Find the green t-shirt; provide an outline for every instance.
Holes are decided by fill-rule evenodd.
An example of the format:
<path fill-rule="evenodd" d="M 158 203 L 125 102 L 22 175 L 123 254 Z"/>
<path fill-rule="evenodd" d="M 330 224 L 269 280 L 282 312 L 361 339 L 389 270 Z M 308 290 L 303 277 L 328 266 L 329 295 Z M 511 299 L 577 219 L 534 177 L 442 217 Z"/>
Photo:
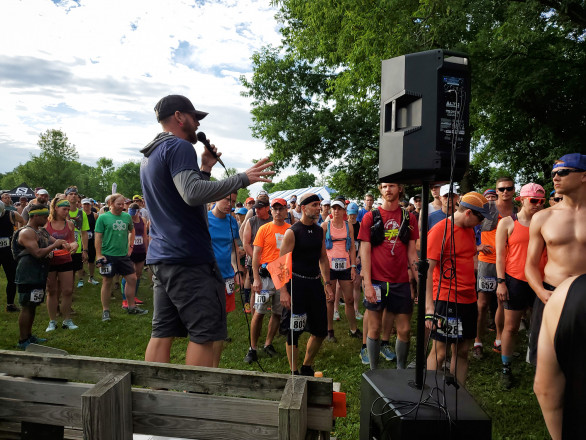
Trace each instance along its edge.
<path fill-rule="evenodd" d="M 128 213 L 124 212 L 117 216 L 108 211 L 98 217 L 95 226 L 95 233 L 102 233 L 102 248 L 101 246 L 102 255 L 111 256 L 127 256 L 129 247 L 128 238 L 128 234 L 133 228 L 133 223 L 132 218 Z"/>
<path fill-rule="evenodd" d="M 74 211 L 69 211 L 69 218 L 74 224 L 74 235 L 77 242 L 78 246 L 76 253 L 81 253 L 83 250 L 83 246 L 81 236 L 81 231 L 89 231 L 90 228 L 86 213 L 78 208 Z"/>

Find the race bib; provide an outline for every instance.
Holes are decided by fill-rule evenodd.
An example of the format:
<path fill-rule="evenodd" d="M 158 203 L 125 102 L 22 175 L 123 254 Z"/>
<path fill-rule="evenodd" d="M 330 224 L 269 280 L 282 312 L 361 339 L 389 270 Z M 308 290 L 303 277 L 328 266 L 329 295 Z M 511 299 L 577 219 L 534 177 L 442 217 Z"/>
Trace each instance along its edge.
<path fill-rule="evenodd" d="M 479 277 L 478 280 L 478 290 L 481 291 L 489 292 L 494 291 L 496 290 L 497 286 L 496 278 L 492 277 Z"/>
<path fill-rule="evenodd" d="M 331 265 L 331 269 L 337 271 L 342 271 L 347 269 L 347 262 L 346 258 L 332 258 Z"/>
<path fill-rule="evenodd" d="M 276 233 L 275 236 L 277 249 L 281 250 L 281 246 L 284 236 L 284 234 Z"/>
<path fill-rule="evenodd" d="M 229 279 L 225 280 L 226 293 L 229 295 L 233 294 L 235 285 L 234 277 Z"/>
<path fill-rule="evenodd" d="M 268 300 L 270 296 L 270 291 L 266 290 L 260 290 L 262 291 L 256 293 L 255 296 L 255 304 L 258 308 L 259 307 L 265 304 Z"/>
<path fill-rule="evenodd" d="M 377 302 L 381 302 L 382 296 L 381 286 L 377 284 L 374 284 L 373 287 L 375 292 L 376 300 Z"/>
<path fill-rule="evenodd" d="M 143 245 L 143 236 L 141 235 L 136 235 L 134 241 L 134 245 L 141 246 L 139 245 Z"/>
<path fill-rule="evenodd" d="M 43 289 L 35 289 L 31 291 L 30 296 L 30 302 L 35 303 L 39 303 L 43 302 L 44 298 L 44 294 L 45 294 Z"/>
<path fill-rule="evenodd" d="M 10 246 L 10 238 L 8 237 L 0 237 L 0 248 L 5 248 Z"/>
<path fill-rule="evenodd" d="M 111 274 L 112 270 L 112 265 L 111 263 L 107 263 L 107 264 L 102 265 L 99 270 L 101 275 L 107 275 Z"/>
<path fill-rule="evenodd" d="M 88 234 L 88 240 L 94 239 L 93 238 L 93 233 L 94 235 L 93 231 L 89 231 L 87 232 Z"/>
<path fill-rule="evenodd" d="M 452 338 L 462 338 L 462 323 L 460 317 L 450 317 L 442 321 L 442 326 L 437 328 L 436 330 L 438 334 Z"/>
<path fill-rule="evenodd" d="M 305 313 L 303 314 L 292 314 L 290 322 L 290 329 L 296 331 L 302 331 L 305 329 L 307 318 L 307 314 Z"/>

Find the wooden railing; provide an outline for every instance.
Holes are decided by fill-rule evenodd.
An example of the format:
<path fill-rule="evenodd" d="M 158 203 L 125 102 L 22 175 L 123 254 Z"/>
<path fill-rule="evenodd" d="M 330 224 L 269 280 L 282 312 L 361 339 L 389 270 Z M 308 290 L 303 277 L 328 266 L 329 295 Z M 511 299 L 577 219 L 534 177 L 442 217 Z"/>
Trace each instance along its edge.
<path fill-rule="evenodd" d="M 332 379 L 209 368 L 114 359 L 29 353 L 0 350 L 0 385 L 0 420 L 25 423 L 28 429 L 46 425 L 75 428 L 83 430 L 83 438 L 89 440 L 132 439 L 132 433 L 136 433 L 203 440 L 246 439 L 254 440 L 271 439 L 288 440 L 327 439 L 332 428 Z"/>

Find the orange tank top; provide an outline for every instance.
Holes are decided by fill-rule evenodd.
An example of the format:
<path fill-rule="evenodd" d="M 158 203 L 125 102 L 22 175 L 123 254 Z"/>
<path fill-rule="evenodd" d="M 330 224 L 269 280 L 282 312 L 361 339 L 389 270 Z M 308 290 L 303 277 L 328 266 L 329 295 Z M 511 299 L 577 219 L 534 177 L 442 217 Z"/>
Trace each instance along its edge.
<path fill-rule="evenodd" d="M 513 232 L 508 239 L 508 246 L 505 267 L 505 272 L 509 275 L 515 278 L 523 281 L 527 281 L 524 271 L 527 255 L 527 251 L 529 240 L 529 227 L 523 225 L 517 220 L 515 219 Z"/>
<path fill-rule="evenodd" d="M 346 250 L 346 245 L 347 231 L 345 221 L 343 224 L 342 228 L 335 228 L 332 221 L 330 221 L 330 234 L 333 241 L 332 249 L 326 249 L 327 254 L 330 262 L 330 267 L 335 269 L 335 265 L 346 269 L 350 269 L 350 263 L 349 254 Z M 345 260 L 345 264 L 340 262 L 340 260 Z"/>
<path fill-rule="evenodd" d="M 478 253 L 478 260 L 483 262 L 488 263 L 496 264 L 496 230 L 498 223 L 502 218 L 499 213 L 497 221 L 492 223 L 492 229 L 488 230 L 481 230 L 481 242 L 482 244 L 491 246 L 494 251 L 490 254 L 485 254 L 481 252 Z"/>

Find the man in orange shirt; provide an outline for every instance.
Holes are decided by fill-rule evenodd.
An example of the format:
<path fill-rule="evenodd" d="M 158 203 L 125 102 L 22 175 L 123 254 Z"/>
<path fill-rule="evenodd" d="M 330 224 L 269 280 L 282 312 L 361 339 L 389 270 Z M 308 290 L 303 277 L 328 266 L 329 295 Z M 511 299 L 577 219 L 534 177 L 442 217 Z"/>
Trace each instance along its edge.
<path fill-rule="evenodd" d="M 492 216 L 488 202 L 484 196 L 475 192 L 469 192 L 462 197 L 458 208 L 452 218 L 446 218 L 434 226 L 428 234 L 428 252 L 429 266 L 426 289 L 426 328 L 433 330 L 430 336 L 433 340 L 432 349 L 427 360 L 427 370 L 436 370 L 442 366 L 446 357 L 446 348 L 449 343 L 455 356 L 451 360 L 450 371 L 461 384 L 465 384 L 468 368 L 468 354 L 477 331 L 477 310 L 474 269 L 474 257 L 476 253 L 475 235 L 473 228 L 486 218 L 491 220 Z"/>
<path fill-rule="evenodd" d="M 257 343 L 261 331 L 263 319 L 270 304 L 272 312 L 264 348 L 265 353 L 271 357 L 277 354 L 272 344 L 279 327 L 282 309 L 279 292 L 275 287 L 266 266 L 278 258 L 284 235 L 287 229 L 292 226 L 284 222 L 287 215 L 287 202 L 281 198 L 276 198 L 271 203 L 271 209 L 273 221 L 265 224 L 260 227 L 254 239 L 252 263 L 254 282 L 252 287 L 255 293 L 255 302 L 254 306 L 256 311 L 252 318 L 251 329 L 251 345 L 247 354 L 243 360 L 249 364 L 258 360 L 257 349 Z"/>
<path fill-rule="evenodd" d="M 492 208 L 498 210 L 498 215 L 491 220 L 482 221 L 481 234 L 481 244 L 478 248 L 477 290 L 478 294 L 478 319 L 476 339 L 474 345 L 474 357 L 482 360 L 483 354 L 482 339 L 485 333 L 487 325 L 487 315 L 490 303 L 495 300 L 497 286 L 495 241 L 497 225 L 500 220 L 510 216 L 516 219 L 516 209 L 513 205 L 515 190 L 514 181 L 508 176 L 497 178 L 496 187 L 498 199 Z M 496 335 L 493 351 L 501 354 L 501 335 L 504 324 L 504 315 L 502 305 L 499 303 L 494 316 Z"/>

